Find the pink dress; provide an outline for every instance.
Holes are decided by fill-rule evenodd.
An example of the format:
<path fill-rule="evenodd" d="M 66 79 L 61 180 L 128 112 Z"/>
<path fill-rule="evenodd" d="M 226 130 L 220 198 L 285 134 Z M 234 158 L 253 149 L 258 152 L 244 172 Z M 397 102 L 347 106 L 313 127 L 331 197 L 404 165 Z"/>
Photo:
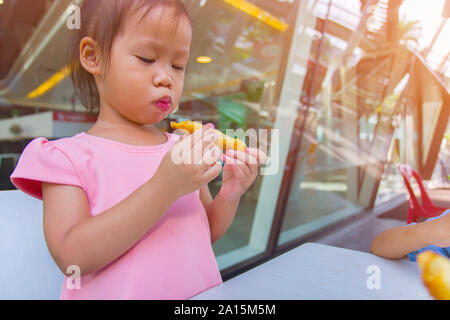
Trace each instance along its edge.
<path fill-rule="evenodd" d="M 97 272 L 81 277 L 81 285 L 79 289 L 67 285 L 67 276 L 62 284 L 61 299 L 187 299 L 221 283 L 222 278 L 212 249 L 208 219 L 197 191 L 177 199 L 157 223 L 129 250 L 114 261 Z M 42 200 L 41 181 L 76 186 L 84 190 L 88 198 L 92 216 L 98 215 L 117 204 L 153 176 L 166 152 L 178 140 L 178 136 L 166 133 L 167 143 L 155 146 L 133 146 L 104 138 L 93 136 L 82 132 L 71 137 L 49 141 L 45 138 L 36 138 L 26 146 L 11 177 L 11 181 L 16 187 L 29 195 Z"/>

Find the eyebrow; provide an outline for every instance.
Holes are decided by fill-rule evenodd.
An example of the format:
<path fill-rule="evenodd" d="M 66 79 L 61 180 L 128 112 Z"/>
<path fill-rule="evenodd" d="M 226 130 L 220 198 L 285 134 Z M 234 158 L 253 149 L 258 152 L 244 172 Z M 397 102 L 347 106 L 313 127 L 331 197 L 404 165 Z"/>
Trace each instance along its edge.
<path fill-rule="evenodd" d="M 138 41 L 137 42 L 138 45 L 143 45 L 145 46 L 152 45 L 160 49 L 164 47 L 159 41 L 156 41 L 152 39 L 145 38 Z M 175 53 L 184 54 L 188 55 L 189 53 L 189 48 L 183 47 L 175 50 Z"/>

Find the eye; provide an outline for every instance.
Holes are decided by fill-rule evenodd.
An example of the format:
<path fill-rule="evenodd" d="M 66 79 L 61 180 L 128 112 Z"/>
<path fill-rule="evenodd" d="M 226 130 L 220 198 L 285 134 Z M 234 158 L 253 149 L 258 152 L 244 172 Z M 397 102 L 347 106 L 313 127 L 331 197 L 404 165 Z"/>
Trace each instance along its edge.
<path fill-rule="evenodd" d="M 179 67 L 174 65 L 173 68 L 180 71 L 184 71 L 184 67 Z"/>
<path fill-rule="evenodd" d="M 156 61 L 152 59 L 143 58 L 145 57 L 136 56 L 138 59 L 147 64 L 151 64 L 152 63 Z M 173 68 L 179 71 L 184 71 L 184 67 L 181 67 L 173 65 Z"/>
<path fill-rule="evenodd" d="M 145 63 L 149 64 L 154 62 L 154 60 L 145 58 L 144 57 L 136 56 L 137 58 Z"/>

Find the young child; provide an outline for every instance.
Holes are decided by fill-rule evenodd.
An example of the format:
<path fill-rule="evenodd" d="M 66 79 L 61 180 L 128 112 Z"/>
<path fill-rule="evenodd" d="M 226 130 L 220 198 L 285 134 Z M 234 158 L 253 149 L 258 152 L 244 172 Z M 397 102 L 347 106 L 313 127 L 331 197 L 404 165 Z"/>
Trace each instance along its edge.
<path fill-rule="evenodd" d="M 401 259 L 407 256 L 410 260 L 415 262 L 418 254 L 426 250 L 431 250 L 450 258 L 450 210 L 447 210 L 440 215 L 417 224 L 413 223 L 405 226 L 396 227 L 386 230 L 377 236 L 372 242 L 370 251 L 374 254 L 389 259 Z"/>
<path fill-rule="evenodd" d="M 43 219 L 45 238 L 52 257 L 65 276 L 60 299 L 186 299 L 223 282 L 210 244 L 224 234 L 232 222 L 241 197 L 254 181 L 260 163 L 264 161 L 265 154 L 249 147 L 246 152 L 228 151 L 223 169 L 223 184 L 218 194 L 213 200 L 207 185 L 222 171 L 221 151 L 213 142 L 217 137 L 209 126 L 179 140 L 179 136 L 161 132 L 153 126 L 175 110 L 181 97 L 191 42 L 192 28 L 189 16 L 180 0 L 85 0 L 81 8 L 81 30 L 77 30 L 77 37 L 70 62 L 73 84 L 80 99 L 91 111 L 99 106 L 99 118 L 90 130 L 70 137 L 49 141 L 45 138 L 36 138 L 26 146 L 10 179 L 18 189 L 43 201 Z M 172 159 L 174 152 L 191 152 L 193 159 L 202 159 L 192 164 L 176 164 Z M 73 270 L 80 270 L 79 286 L 74 287 L 76 275 Z"/>

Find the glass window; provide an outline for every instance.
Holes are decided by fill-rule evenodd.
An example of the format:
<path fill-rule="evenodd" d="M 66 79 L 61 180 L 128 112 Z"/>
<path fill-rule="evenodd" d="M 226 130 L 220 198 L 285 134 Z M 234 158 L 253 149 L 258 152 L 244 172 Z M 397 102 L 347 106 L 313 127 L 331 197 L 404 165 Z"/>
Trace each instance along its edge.
<path fill-rule="evenodd" d="M 307 235 L 353 214 L 359 213 L 373 204 L 394 130 L 393 121 L 400 110 L 397 101 L 405 85 L 398 86 L 404 76 L 409 56 L 406 50 L 391 50 L 401 39 L 388 39 L 389 33 L 384 28 L 377 31 L 376 24 L 385 23 L 372 13 L 387 10 L 375 3 L 366 2 L 366 6 L 374 6 L 364 12 L 360 1 L 310 1 L 307 14 L 315 21 L 315 31 L 310 33 L 312 43 L 309 50 L 303 48 L 302 53 L 308 56 L 308 65 L 302 91 L 301 102 L 291 144 L 287 167 L 294 173 L 285 173 L 284 188 L 281 192 L 287 194 L 285 201 L 281 200 L 278 210 L 284 214 L 278 245 L 282 245 Z"/>
<path fill-rule="evenodd" d="M 292 1 L 242 1 L 227 0 L 223 1 L 207 1 L 205 5 L 199 9 L 194 25 L 191 59 L 186 75 L 185 92 L 180 110 L 172 117 L 177 120 L 188 119 L 214 123 L 219 130 L 234 129 L 268 129 L 268 144 L 273 137 L 270 133 L 272 129 L 279 128 L 280 114 L 283 103 L 277 101 L 282 88 L 284 64 L 287 56 L 294 51 L 290 49 L 290 38 L 297 19 L 298 5 Z M 220 268 L 224 269 L 265 252 L 270 232 L 273 210 L 258 211 L 261 201 L 265 200 L 263 183 L 266 177 L 260 175 L 241 200 L 238 210 L 232 223 L 226 234 L 212 245 Z M 220 190 L 222 180 L 220 176 L 209 185 L 213 196 Z M 271 204 L 276 202 L 277 194 L 276 189 L 272 189 L 270 197 Z M 293 88 L 303 78 L 298 76 L 293 83 Z M 279 148 L 278 141 L 272 141 L 275 146 L 271 151 Z M 203 59 L 209 63 L 201 63 L 200 57 L 209 57 Z M 273 159 L 278 159 L 277 151 Z M 298 95 L 297 89 L 294 95 Z"/>
<path fill-rule="evenodd" d="M 193 21 L 193 38 L 182 98 L 177 112 L 157 125 L 163 131 L 170 130 L 170 121 L 192 120 L 213 123 L 219 129 L 267 130 L 267 149 L 270 160 L 248 192 L 244 195 L 230 228 L 213 246 L 220 269 L 237 269 L 243 261 L 267 256 L 340 220 L 360 212 L 373 205 L 377 196 L 379 201 L 387 199 L 398 185 L 400 177 L 395 171 L 396 162 L 415 162 L 416 133 L 414 111 L 402 102 L 407 86 L 411 54 L 406 48 L 415 35 L 416 27 L 398 19 L 398 1 L 354 0 L 333 1 L 329 0 L 185 0 Z M 24 10 L 22 1 L 4 1 L 0 8 L 0 167 L 0 190 L 13 189 L 9 177 L 22 151 L 29 141 L 37 137 L 56 139 L 89 130 L 95 122 L 77 99 L 65 63 L 65 49 L 71 30 L 67 23 L 81 1 L 59 0 L 34 0 L 36 10 Z M 442 105 L 432 104 L 433 112 L 422 119 L 424 127 L 434 130 L 437 115 Z M 209 184 L 214 197 L 221 188 L 221 176 Z M 433 137 L 424 131 L 423 139 L 428 142 Z M 448 64 L 442 56 L 437 63 Z M 8 50 L 1 50 L 7 43 Z"/>

